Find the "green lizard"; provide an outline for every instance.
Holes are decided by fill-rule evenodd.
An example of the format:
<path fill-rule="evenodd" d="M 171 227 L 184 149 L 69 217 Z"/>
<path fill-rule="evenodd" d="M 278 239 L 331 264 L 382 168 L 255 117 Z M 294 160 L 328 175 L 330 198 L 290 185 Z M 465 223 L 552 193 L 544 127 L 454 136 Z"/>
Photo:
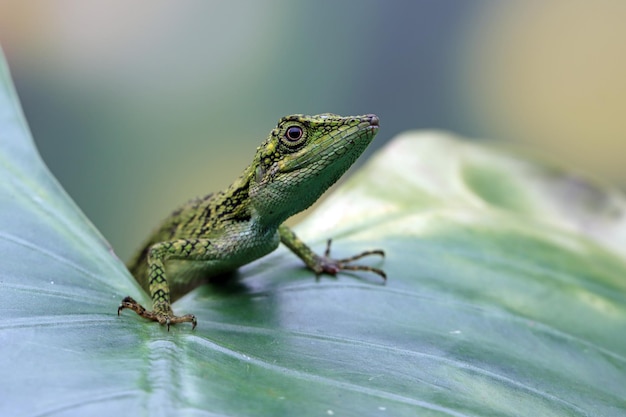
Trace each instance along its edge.
<path fill-rule="evenodd" d="M 233 184 L 224 191 L 190 201 L 172 213 L 151 236 L 128 264 L 128 268 L 145 290 L 150 292 L 154 308 L 151 312 L 130 297 L 123 298 L 118 310 L 118 316 L 123 309 L 131 309 L 141 316 L 167 326 L 168 330 L 171 324 L 190 322 L 195 329 L 197 321 L 193 314 L 177 316 L 172 311 L 171 302 L 210 278 L 236 269 L 275 250 L 281 242 L 305 262 L 306 266 L 318 275 L 325 273 L 333 275 L 342 270 L 371 271 L 386 279 L 385 273 L 381 269 L 360 265 L 353 265 L 352 261 L 374 254 L 384 256 L 384 252 L 380 250 L 367 251 L 345 259 L 329 259 L 330 239 L 324 256 L 317 255 L 283 223 L 289 217 L 309 207 L 348 169 L 367 147 L 378 131 L 380 119 L 375 115 L 344 117 L 332 114 L 323 114 L 316 116 L 293 115 L 282 118 L 256 152 L 253 162 Z"/>

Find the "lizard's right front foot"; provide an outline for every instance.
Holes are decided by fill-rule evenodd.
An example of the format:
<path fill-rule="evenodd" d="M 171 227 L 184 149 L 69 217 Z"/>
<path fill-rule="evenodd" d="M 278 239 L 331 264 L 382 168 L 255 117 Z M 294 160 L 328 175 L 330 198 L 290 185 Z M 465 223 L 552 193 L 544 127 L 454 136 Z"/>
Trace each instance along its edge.
<path fill-rule="evenodd" d="M 137 302 L 131 297 L 128 296 L 123 299 L 118 309 L 118 317 L 123 309 L 130 309 L 140 316 L 150 320 L 155 321 L 162 325 L 166 325 L 169 332 L 170 325 L 187 322 L 192 323 L 192 329 L 195 329 L 197 323 L 196 316 L 189 314 L 182 316 L 175 316 L 171 311 L 159 311 L 156 307 L 154 311 L 146 310 L 142 305 Z"/>

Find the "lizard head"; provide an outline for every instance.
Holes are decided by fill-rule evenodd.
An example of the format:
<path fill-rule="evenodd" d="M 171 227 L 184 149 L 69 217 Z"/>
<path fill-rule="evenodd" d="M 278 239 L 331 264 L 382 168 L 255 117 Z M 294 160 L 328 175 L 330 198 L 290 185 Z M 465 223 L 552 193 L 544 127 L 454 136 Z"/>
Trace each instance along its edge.
<path fill-rule="evenodd" d="M 376 135 L 379 125 L 378 117 L 372 114 L 360 116 L 343 117 L 332 114 L 322 114 L 316 116 L 294 115 L 282 118 L 266 140 L 258 149 L 252 166 L 253 170 L 250 186 L 251 201 L 259 214 L 281 222 L 288 217 L 309 207 L 333 184 L 337 181 L 362 153 Z"/>

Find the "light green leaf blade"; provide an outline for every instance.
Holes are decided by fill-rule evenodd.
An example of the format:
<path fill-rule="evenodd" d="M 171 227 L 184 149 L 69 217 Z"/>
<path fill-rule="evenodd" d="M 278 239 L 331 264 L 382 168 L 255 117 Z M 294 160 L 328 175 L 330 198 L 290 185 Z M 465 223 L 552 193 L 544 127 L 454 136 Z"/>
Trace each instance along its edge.
<path fill-rule="evenodd" d="M 0 415 L 24 416 L 109 415 L 400 415 L 462 416 L 466 415 L 617 416 L 626 413 L 626 290 L 624 196 L 572 176 L 437 133 L 410 133 L 395 140 L 345 183 L 297 231 L 321 251 L 327 237 L 334 237 L 333 251 L 338 257 L 371 248 L 383 248 L 387 254 L 385 261 L 368 260 L 386 270 L 390 281 L 384 286 L 373 274 L 346 274 L 316 281 L 285 248 L 242 269 L 230 284 L 203 286 L 175 303 L 176 312 L 197 314 L 199 327 L 177 326 L 170 331 L 127 312 L 118 318 L 115 309 L 125 294 L 150 303 L 105 242 L 57 184 L 38 157 L 4 63 L 0 67 L 0 249 L 4 255 L 0 261 Z"/>

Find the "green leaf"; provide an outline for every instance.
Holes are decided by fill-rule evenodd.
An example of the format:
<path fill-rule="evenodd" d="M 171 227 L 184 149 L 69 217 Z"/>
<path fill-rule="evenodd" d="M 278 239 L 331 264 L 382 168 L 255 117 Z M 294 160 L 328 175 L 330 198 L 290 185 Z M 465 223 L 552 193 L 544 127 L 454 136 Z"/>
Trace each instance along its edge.
<path fill-rule="evenodd" d="M 198 329 L 183 325 L 173 327 L 170 332 L 129 312 L 115 314 L 120 299 L 128 294 L 149 305 L 149 301 L 101 236 L 65 194 L 37 155 L 4 62 L 0 64 L 0 316 L 0 416 L 172 415 L 429 416 L 501 415 L 548 416 L 617 416 L 626 414 L 626 202 L 622 195 L 569 173 L 552 169 L 438 133 L 408 133 L 392 141 L 328 199 L 296 231 L 321 251 L 326 238 L 334 237 L 334 254 L 341 257 L 367 248 L 383 248 L 388 255 L 383 261 L 369 260 L 385 269 L 390 279 L 385 286 L 373 274 L 348 274 L 317 280 L 284 248 L 242 269 L 231 283 L 200 287 L 174 304 L 176 312 L 197 314 Z"/>

